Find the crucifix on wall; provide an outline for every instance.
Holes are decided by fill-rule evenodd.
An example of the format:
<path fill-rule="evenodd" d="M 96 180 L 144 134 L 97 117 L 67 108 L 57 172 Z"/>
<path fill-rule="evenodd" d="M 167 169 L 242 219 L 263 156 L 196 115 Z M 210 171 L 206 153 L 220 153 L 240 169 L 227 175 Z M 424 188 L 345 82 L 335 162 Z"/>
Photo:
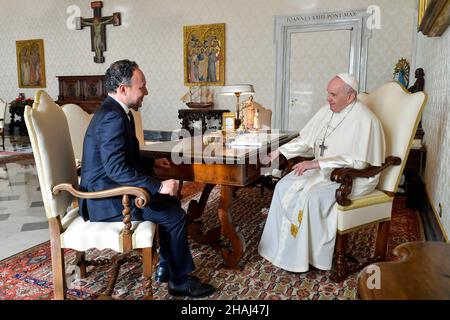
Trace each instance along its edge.
<path fill-rule="evenodd" d="M 105 60 L 103 53 L 106 49 L 106 25 L 111 24 L 114 26 L 118 26 L 121 24 L 120 13 L 116 12 L 111 16 L 101 17 L 101 9 L 103 5 L 102 1 L 95 1 L 91 3 L 91 7 L 94 12 L 94 17 L 85 19 L 86 18 L 78 17 L 76 20 L 76 29 L 79 30 L 83 29 L 83 27 L 91 27 L 91 49 L 95 54 L 94 58 L 94 62 L 99 63 L 103 63 Z"/>

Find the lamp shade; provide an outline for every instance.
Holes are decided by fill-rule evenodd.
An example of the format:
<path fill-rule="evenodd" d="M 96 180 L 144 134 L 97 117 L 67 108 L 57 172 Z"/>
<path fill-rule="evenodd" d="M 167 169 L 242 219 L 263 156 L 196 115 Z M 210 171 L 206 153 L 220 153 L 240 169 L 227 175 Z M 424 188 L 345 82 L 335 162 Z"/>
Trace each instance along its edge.
<path fill-rule="evenodd" d="M 237 85 L 230 85 L 222 87 L 220 94 L 223 95 L 250 94 L 254 94 L 255 92 L 253 86 L 254 85 L 246 84 L 239 84 Z"/>

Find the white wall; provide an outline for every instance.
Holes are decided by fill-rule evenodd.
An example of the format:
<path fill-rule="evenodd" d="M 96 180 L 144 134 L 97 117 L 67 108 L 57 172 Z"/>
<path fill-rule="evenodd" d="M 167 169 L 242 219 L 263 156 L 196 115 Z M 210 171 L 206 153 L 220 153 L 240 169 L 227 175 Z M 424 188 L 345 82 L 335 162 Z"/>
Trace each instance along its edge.
<path fill-rule="evenodd" d="M 74 0 L 2 0 L 2 9 L 0 13 L 0 53 L 3 69 L 0 78 L 0 96 L 9 101 L 16 97 L 18 92 L 25 92 L 28 97 L 32 97 L 37 89 L 19 89 L 17 85 L 17 74 L 15 40 L 44 38 L 46 67 L 47 89 L 50 95 L 56 99 L 58 92 L 57 75 L 103 74 L 111 62 L 118 59 L 127 58 L 137 61 L 146 74 L 150 93 L 144 102 L 143 116 L 144 128 L 168 130 L 179 128 L 178 109 L 183 108 L 180 98 L 187 90 L 183 82 L 183 25 L 226 23 L 226 84 L 251 83 L 256 87 L 255 101 L 272 109 L 274 102 L 275 48 L 273 41 L 273 30 L 274 16 L 340 9 L 365 8 L 373 4 L 381 7 L 381 29 L 374 31 L 370 42 L 367 87 L 369 91 L 391 79 L 394 65 L 402 57 L 411 60 L 411 36 L 413 28 L 414 0 L 244 0 L 104 0 L 103 15 L 110 15 L 117 10 L 122 14 L 122 25 L 118 27 L 107 26 L 107 50 L 104 54 L 106 61 L 102 64 L 94 63 L 90 45 L 90 29 L 71 30 L 66 27 L 67 14 L 65 9 L 74 4 L 80 6 L 82 18 L 93 17 L 90 1 Z M 228 96 L 216 96 L 216 108 L 234 109 L 235 98 Z M 319 51 L 316 58 L 322 57 Z"/>
<path fill-rule="evenodd" d="M 450 170 L 449 166 L 450 162 L 450 105 L 450 29 L 447 29 L 445 33 L 440 37 L 429 38 L 424 36 L 420 33 L 417 40 L 416 63 L 417 67 L 423 67 L 425 74 L 425 91 L 428 95 L 428 102 L 425 108 L 422 120 L 423 128 L 425 133 L 424 140 L 427 150 L 426 168 L 424 178 L 430 201 L 436 212 L 439 212 L 439 202 L 442 207 L 442 217 L 438 217 L 446 233 L 447 239 L 450 234 Z"/>

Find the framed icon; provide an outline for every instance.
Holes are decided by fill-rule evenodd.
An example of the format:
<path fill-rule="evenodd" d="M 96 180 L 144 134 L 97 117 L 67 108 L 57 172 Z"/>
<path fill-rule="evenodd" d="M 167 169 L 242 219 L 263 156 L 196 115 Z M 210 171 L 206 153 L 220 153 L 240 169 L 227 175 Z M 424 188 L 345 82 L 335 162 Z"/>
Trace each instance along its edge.
<path fill-rule="evenodd" d="M 235 124 L 236 116 L 234 112 L 227 112 L 222 114 L 222 130 L 227 131 L 235 131 Z"/>
<path fill-rule="evenodd" d="M 18 83 L 19 88 L 45 88 L 46 86 L 45 68 L 44 47 L 43 39 L 36 39 L 32 40 L 28 40 L 16 41 L 17 66 L 18 72 Z"/>
<path fill-rule="evenodd" d="M 184 82 L 185 86 L 223 86 L 225 82 L 225 23 L 218 24 L 200 25 L 188 26 L 184 26 L 183 30 L 184 32 L 183 37 L 184 41 L 183 45 L 184 55 Z"/>

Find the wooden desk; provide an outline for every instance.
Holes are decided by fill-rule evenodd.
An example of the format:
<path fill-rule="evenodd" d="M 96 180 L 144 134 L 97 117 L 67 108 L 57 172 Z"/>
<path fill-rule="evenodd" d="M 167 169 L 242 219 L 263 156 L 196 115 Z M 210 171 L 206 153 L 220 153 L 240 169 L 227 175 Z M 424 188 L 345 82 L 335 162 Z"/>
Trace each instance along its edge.
<path fill-rule="evenodd" d="M 272 149 L 287 142 L 296 137 L 299 133 L 283 133 L 276 137 L 274 132 L 269 138 L 270 142 L 261 147 L 237 148 L 226 147 L 221 143 L 212 143 L 205 146 L 201 135 L 181 140 L 158 143 L 140 147 L 142 157 L 158 158 L 165 157 L 173 162 L 171 169 L 161 169 L 155 168 L 155 176 L 159 179 L 163 180 L 172 178 L 198 182 L 206 184 L 199 201 L 190 201 L 188 209 L 188 231 L 190 236 L 199 243 L 208 244 L 216 250 L 220 250 L 226 267 L 233 268 L 238 268 L 238 264 L 243 255 L 245 246 L 245 239 L 233 226 L 230 213 L 233 191 L 233 187 L 245 187 L 259 178 L 261 174 L 259 158 L 264 156 Z M 210 193 L 215 185 L 220 185 L 220 198 L 218 216 L 221 226 L 203 233 L 201 224 L 195 220 L 201 217 Z M 221 235 L 230 241 L 231 248 L 224 247 L 219 239 Z"/>
<path fill-rule="evenodd" d="M 368 300 L 429 300 L 434 299 L 445 300 L 450 299 L 450 244 L 443 242 L 411 242 L 400 245 L 394 249 L 394 254 L 400 257 L 400 261 L 390 262 L 381 262 L 373 264 L 380 268 L 380 277 L 381 277 L 379 289 L 369 289 L 367 283 L 374 283 L 369 277 L 375 276 L 374 271 L 368 272 L 369 266 L 361 271 L 358 281 L 358 292 L 361 299 Z"/>

